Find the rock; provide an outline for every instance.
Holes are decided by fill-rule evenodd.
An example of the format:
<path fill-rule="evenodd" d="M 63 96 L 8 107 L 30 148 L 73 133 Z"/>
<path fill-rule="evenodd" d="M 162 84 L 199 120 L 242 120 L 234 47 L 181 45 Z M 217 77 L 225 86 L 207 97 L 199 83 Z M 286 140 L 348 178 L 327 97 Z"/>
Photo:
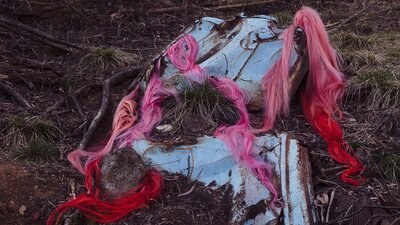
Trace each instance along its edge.
<path fill-rule="evenodd" d="M 105 156 L 101 164 L 102 177 L 101 186 L 102 191 L 106 197 L 111 198 L 115 198 L 120 196 L 125 193 L 130 191 L 136 187 L 141 181 L 144 175 L 145 169 L 146 171 L 146 166 L 140 156 L 135 152 L 131 149 L 127 148 L 123 148 L 121 149 L 117 149 L 113 152 Z"/>

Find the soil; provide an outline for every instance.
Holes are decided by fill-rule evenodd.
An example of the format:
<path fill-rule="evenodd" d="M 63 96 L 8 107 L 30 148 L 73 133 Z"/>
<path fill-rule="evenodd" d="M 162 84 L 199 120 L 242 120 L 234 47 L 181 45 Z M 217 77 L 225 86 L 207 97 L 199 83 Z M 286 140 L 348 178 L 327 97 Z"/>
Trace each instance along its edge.
<path fill-rule="evenodd" d="M 101 82 L 116 71 L 95 72 L 82 70 L 80 60 L 86 53 L 81 51 L 67 52 L 27 37 L 23 37 L 0 25 L 0 81 L 9 85 L 24 97 L 34 107 L 28 108 L 22 106 L 4 92 L 0 93 L 0 223 L 5 225 L 22 224 L 45 224 L 48 216 L 56 206 L 77 194 L 85 192 L 82 176 L 70 166 L 65 157 L 67 153 L 76 148 L 101 103 Z M 54 37 L 86 47 L 118 47 L 125 51 L 140 56 L 136 65 L 146 65 L 164 49 L 166 45 L 197 19 L 207 16 L 229 18 L 243 11 L 248 15 L 286 13 L 293 15 L 303 4 L 317 8 L 326 24 L 333 24 L 347 19 L 371 1 L 277 1 L 260 6 L 253 6 L 222 10 L 209 10 L 205 8 L 224 4 L 224 1 L 185 1 L 188 5 L 186 9 L 161 13 L 153 13 L 148 10 L 181 6 L 181 1 L 167 0 L 133 1 L 123 0 L 109 1 L 84 0 L 66 1 L 39 0 L 14 1 L 0 1 L 0 14 L 44 32 Z M 380 119 L 385 115 L 373 114 L 378 118 L 372 125 L 379 128 L 361 141 L 354 137 L 363 133 L 350 122 L 367 123 L 367 117 L 376 112 L 362 111 L 350 104 L 346 105 L 342 123 L 346 131 L 346 137 L 369 168 L 364 175 L 369 180 L 360 187 L 348 186 L 339 181 L 336 174 L 342 170 L 327 156 L 325 144 L 304 120 L 298 101 L 294 100 L 291 114 L 279 121 L 273 132 L 288 132 L 303 143 L 309 150 L 311 156 L 315 197 L 330 193 L 336 188 L 336 195 L 331 220 L 353 213 L 361 205 L 400 206 L 399 186 L 382 174 L 377 165 L 382 157 L 397 152 L 400 145 L 393 141 L 400 138 L 398 123 L 396 130 L 390 121 Z M 216 191 L 180 176 L 166 175 L 165 189 L 161 198 L 151 203 L 149 207 L 132 213 L 118 224 L 227 224 L 229 216 L 229 187 L 222 187 Z M 36 162 L 16 160 L 11 153 L 17 149 L 5 145 L 2 140 L 9 118 L 17 115 L 23 117 L 40 116 L 52 121 L 59 131 L 54 141 L 60 152 L 58 160 L 49 162 Z M 343 26 L 338 30 L 351 30 L 362 34 L 400 32 L 398 1 L 377 1 L 362 15 Z M 111 103 L 106 117 L 95 134 L 92 143 L 100 142 L 107 137 L 111 122 L 113 110 L 132 81 L 130 77 L 112 87 Z M 381 215 L 386 218 L 398 212 L 394 209 L 381 209 L 377 211 L 370 211 L 364 216 Z M 77 98 L 79 105 L 75 104 L 68 94 L 85 85 L 89 86 Z M 341 224 L 360 224 L 360 215 L 355 214 Z M 252 118 L 254 125 L 260 124 L 260 115 L 254 114 Z M 56 109 L 50 110 L 56 103 L 67 100 Z M 187 195 L 179 196 L 191 189 L 195 185 L 193 191 Z M 382 141 L 373 143 L 369 141 L 371 137 Z M 319 215 L 322 207 L 315 206 Z M 392 6 L 398 10 L 386 10 Z M 85 116 L 79 114 L 79 106 Z M 396 116 L 393 121 L 400 121 Z M 90 224 L 86 221 L 80 224 Z"/>

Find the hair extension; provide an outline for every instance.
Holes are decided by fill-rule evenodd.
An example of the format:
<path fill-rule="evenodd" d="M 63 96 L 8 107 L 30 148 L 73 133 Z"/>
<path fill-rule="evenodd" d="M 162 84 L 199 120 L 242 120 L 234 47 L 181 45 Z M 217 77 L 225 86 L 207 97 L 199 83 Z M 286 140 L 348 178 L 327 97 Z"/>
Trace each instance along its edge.
<path fill-rule="evenodd" d="M 272 129 L 277 118 L 281 114 L 287 114 L 289 111 L 289 88 L 288 81 L 290 66 L 289 62 L 290 60 L 292 48 L 292 42 L 294 34 L 294 27 L 289 27 L 283 34 L 283 46 L 281 56 L 278 60 L 272 67 L 263 77 L 261 82 L 264 101 L 264 123 L 262 128 L 254 131 L 257 132 L 264 132 Z"/>
<path fill-rule="evenodd" d="M 199 83 L 203 83 L 207 79 L 207 75 L 201 67 L 195 63 L 198 53 L 199 49 L 198 45 L 196 41 L 192 35 L 186 35 L 180 39 L 175 43 L 167 50 L 167 54 L 173 65 L 183 73 L 191 81 Z"/>
<path fill-rule="evenodd" d="M 264 159 L 256 159 L 252 153 L 255 136 L 250 130 L 250 122 L 248 113 L 245 106 L 248 101 L 248 97 L 238 86 L 234 81 L 227 78 L 208 78 L 215 87 L 221 94 L 234 103 L 240 115 L 239 121 L 234 126 L 220 126 L 215 132 L 215 136 L 223 141 L 227 145 L 236 161 L 251 169 L 252 173 L 260 179 L 262 183 L 272 194 L 271 205 L 270 203 L 271 208 L 275 208 L 276 204 L 281 204 L 277 199 L 277 192 L 269 178 L 272 176 L 273 170 L 273 166 L 264 161 Z M 204 81 L 205 77 L 205 71 L 195 64 L 195 60 L 198 52 L 198 45 L 195 39 L 190 35 L 186 35 L 168 49 L 168 56 L 175 67 L 186 73 L 184 75 L 195 81 Z"/>
<path fill-rule="evenodd" d="M 307 43 L 307 50 L 309 58 L 309 74 L 307 80 L 305 89 L 302 95 L 302 104 L 304 113 L 306 118 L 319 133 L 328 144 L 328 151 L 332 158 L 341 163 L 346 164 L 349 168 L 342 173 L 341 179 L 349 184 L 358 185 L 363 179 L 353 179 L 349 177 L 360 173 L 363 169 L 362 164 L 355 158 L 350 155 L 346 150 L 353 152 L 343 138 L 343 133 L 339 125 L 333 118 L 335 113 L 341 114 L 338 104 L 343 95 L 344 89 L 344 76 L 340 71 L 339 60 L 339 56 L 329 43 L 329 39 L 323 23 L 316 11 L 308 7 L 304 7 L 296 13 L 293 24 L 284 32 L 284 43 L 282 53 L 280 58 L 263 79 L 264 103 L 265 101 L 264 125 L 261 131 L 268 131 L 272 127 L 279 112 L 286 113 L 289 106 L 287 88 L 289 69 L 289 62 L 293 44 L 294 29 L 301 28 L 306 35 Z"/>
<path fill-rule="evenodd" d="M 144 180 L 135 188 L 121 197 L 110 201 L 102 200 L 100 194 L 101 171 L 99 165 L 101 158 L 112 150 L 114 142 L 122 140 L 121 146 L 126 145 L 132 141 L 144 138 L 152 129 L 161 118 L 162 110 L 160 106 L 161 101 L 167 96 L 175 94 L 174 92 L 163 88 L 160 78 L 160 61 L 159 59 L 152 71 L 149 83 L 142 103 L 141 110 L 142 116 L 140 122 L 134 126 L 137 116 L 135 112 L 136 106 L 136 102 L 132 100 L 138 94 L 138 88 L 122 99 L 118 106 L 114 117 L 111 136 L 107 143 L 104 147 L 95 148 L 93 152 L 87 152 L 79 149 L 69 154 L 68 157 L 72 164 L 83 174 L 85 174 L 85 183 L 88 193 L 80 195 L 76 198 L 59 206 L 48 218 L 47 225 L 52 225 L 57 214 L 58 214 L 55 223 L 58 224 L 63 213 L 71 207 L 81 210 L 85 216 L 98 222 L 103 223 L 108 223 L 117 221 L 127 214 L 132 211 L 146 206 L 150 200 L 159 196 L 163 185 L 163 180 L 160 174 L 156 171 L 148 171 L 145 176 Z M 83 157 L 88 157 L 84 169 L 79 159 Z M 95 183 L 95 188 L 92 187 Z"/>
<path fill-rule="evenodd" d="M 85 170 L 82 166 L 80 159 L 83 157 L 88 157 L 85 164 L 85 168 L 92 161 L 101 157 L 111 152 L 115 139 L 124 131 L 131 127 L 135 122 L 137 118 L 136 112 L 136 103 L 133 99 L 137 96 L 138 91 L 138 87 L 122 99 L 118 105 L 115 113 L 113 121 L 111 134 L 107 144 L 103 147 L 94 148 L 91 152 L 79 149 L 72 152 L 67 156 L 72 165 L 78 169 L 82 174 L 85 174 Z"/>
<path fill-rule="evenodd" d="M 260 179 L 262 184 L 271 192 L 272 197 L 270 207 L 274 209 L 278 205 L 282 204 L 277 200 L 278 194 L 270 179 L 273 174 L 273 166 L 266 162 L 265 159 L 256 159 L 253 155 L 253 144 L 255 137 L 250 128 L 250 122 L 247 110 L 245 106 L 248 101 L 247 97 L 234 81 L 227 78 L 215 78 L 211 80 L 219 92 L 222 93 L 225 97 L 233 102 L 238 110 L 240 115 L 240 120 L 235 125 L 227 127 L 228 126 L 220 126 L 215 132 L 215 136 L 225 142 L 229 148 L 236 161 L 250 168 L 255 175 Z"/>
<path fill-rule="evenodd" d="M 93 161 L 88 165 L 85 179 L 85 183 L 88 193 L 81 194 L 74 199 L 58 206 L 49 217 L 46 225 L 59 224 L 60 221 L 63 214 L 71 207 L 79 209 L 83 214 L 86 217 L 100 223 L 109 223 L 117 221 L 132 211 L 145 207 L 151 200 L 156 198 L 160 195 L 163 184 L 163 180 L 159 172 L 153 170 L 147 171 L 146 175 L 141 183 L 137 187 L 120 197 L 109 201 L 101 200 L 100 195 L 100 190 L 101 172 L 99 164 L 99 159 Z M 96 187 L 94 189 L 93 187 L 94 182 Z"/>
<path fill-rule="evenodd" d="M 119 142 L 119 148 L 129 146 L 132 141 L 145 138 L 146 135 L 161 121 L 162 117 L 162 109 L 160 105 L 163 100 L 169 96 L 177 96 L 175 90 L 171 90 L 164 87 L 162 82 L 160 79 L 160 73 L 161 61 L 160 59 L 156 61 L 156 66 L 154 67 L 150 76 L 150 80 L 148 84 L 142 101 L 141 110 L 141 118 L 139 123 L 123 132 L 116 140 Z"/>
<path fill-rule="evenodd" d="M 334 114 L 337 113 L 341 116 L 341 111 L 338 105 L 338 101 L 342 98 L 344 91 L 344 76 L 340 70 L 338 54 L 331 46 L 329 42 L 329 38 L 321 19 L 316 11 L 308 7 L 304 7 L 300 11 L 296 13 L 293 26 L 300 27 L 304 30 L 307 40 L 307 49 L 309 57 L 309 73 L 304 93 L 302 95 L 302 103 L 304 113 L 307 119 L 328 144 L 328 151 L 332 158 L 340 163 L 347 165 L 349 168 L 344 171 L 340 177 L 345 182 L 353 185 L 357 185 L 365 180 L 362 178 L 351 178 L 351 176 L 357 175 L 364 169 L 362 164 L 355 158 L 349 154 L 346 150 L 353 151 L 344 139 L 342 130 L 339 125 L 333 118 Z"/>

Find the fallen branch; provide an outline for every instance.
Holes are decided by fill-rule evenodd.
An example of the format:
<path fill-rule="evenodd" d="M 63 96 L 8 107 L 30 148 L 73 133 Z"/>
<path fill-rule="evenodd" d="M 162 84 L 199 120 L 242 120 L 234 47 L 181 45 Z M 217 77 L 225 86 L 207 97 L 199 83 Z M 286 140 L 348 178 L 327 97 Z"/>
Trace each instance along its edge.
<path fill-rule="evenodd" d="M 231 4 L 219 6 L 211 7 L 199 7 L 202 8 L 204 10 L 209 11 L 213 11 L 227 9 L 239 8 L 243 7 L 261 5 L 278 1 L 276 0 L 265 0 L 263 1 L 251 2 L 245 3 Z M 187 9 L 187 7 L 169 7 L 167 8 L 153 8 L 147 11 L 148 14 L 155 13 L 159 13 L 178 12 Z"/>
<path fill-rule="evenodd" d="M 11 96 L 20 104 L 26 107 L 30 108 L 32 107 L 30 103 L 16 91 L 11 87 L 5 83 L 6 82 L 0 80 L 0 90 L 6 93 Z"/>
<path fill-rule="evenodd" d="M 72 52 L 74 51 L 70 48 L 52 42 L 46 39 L 44 39 L 23 31 L 10 25 L 2 23 L 0 22 L 0 26 L 1 26 L 17 34 L 26 38 L 34 41 L 40 43 L 50 46 L 63 51 L 68 52 Z"/>
<path fill-rule="evenodd" d="M 102 100 L 100 108 L 96 115 L 93 119 L 88 129 L 79 145 L 79 149 L 85 149 L 98 125 L 103 118 L 104 116 L 110 101 L 111 91 L 111 86 L 116 83 L 117 83 L 134 72 L 138 70 L 143 69 L 143 66 L 138 66 L 131 68 L 127 69 L 115 74 L 103 82 Z"/>
<path fill-rule="evenodd" d="M 74 7 L 74 5 L 64 0 L 58 0 L 67 5 L 74 11 L 82 17 L 80 18 L 82 18 L 88 22 L 88 23 L 91 27 L 95 29 L 96 28 L 92 22 L 80 11 Z"/>
<path fill-rule="evenodd" d="M 20 63 L 21 64 L 28 68 L 38 69 L 45 70 L 49 70 L 53 72 L 53 73 L 57 75 L 61 75 L 63 74 L 55 69 L 56 67 L 60 67 L 60 65 L 53 66 L 52 63 L 48 63 L 42 62 L 36 60 L 15 56 L 15 57 Z M 26 64 L 28 65 L 25 65 Z"/>
<path fill-rule="evenodd" d="M 245 7 L 249 6 L 253 6 L 266 4 L 278 1 L 276 0 L 265 0 L 263 1 L 251 2 L 235 4 L 227 5 L 218 6 L 214 7 L 210 7 L 202 8 L 207 11 L 212 11 L 224 9 L 229 9 Z"/>
<path fill-rule="evenodd" d="M 47 41 L 47 43 L 52 43 L 56 45 L 57 46 L 66 46 L 73 49 L 80 50 L 86 50 L 87 48 L 65 41 L 52 37 L 49 35 L 41 31 L 35 29 L 31 27 L 17 21 L 7 18 L 3 16 L 0 16 L 0 25 L 12 31 L 20 34 L 24 32 L 32 34 L 29 36 L 30 35 L 25 35 L 25 37 L 30 38 L 34 36 L 35 36 L 42 39 Z"/>
<path fill-rule="evenodd" d="M 85 114 L 83 112 L 79 103 L 79 102 L 74 94 L 72 92 L 70 87 L 69 92 L 69 96 L 72 100 L 75 106 L 75 107 L 82 118 L 83 120 L 87 120 L 87 118 Z"/>
<path fill-rule="evenodd" d="M 331 210 L 333 203 L 333 201 L 335 197 L 335 193 L 337 188 L 335 188 L 331 193 L 329 202 L 327 211 L 326 216 L 326 222 L 330 221 L 329 220 Z"/>
<path fill-rule="evenodd" d="M 79 96 L 81 94 L 86 90 L 90 88 L 91 88 L 92 85 L 91 84 L 87 84 L 82 86 L 73 92 L 72 94 L 75 98 Z M 54 111 L 58 108 L 62 106 L 66 102 L 67 98 L 64 98 L 62 99 L 54 104 L 54 105 L 46 110 L 48 114 L 49 113 Z"/>
<path fill-rule="evenodd" d="M 331 33 L 332 33 L 337 31 L 338 29 L 352 20 L 356 17 L 358 16 L 377 3 L 375 2 L 365 7 L 361 10 L 357 12 L 348 18 L 337 24 L 338 25 L 332 26 L 334 27 L 326 32 Z"/>

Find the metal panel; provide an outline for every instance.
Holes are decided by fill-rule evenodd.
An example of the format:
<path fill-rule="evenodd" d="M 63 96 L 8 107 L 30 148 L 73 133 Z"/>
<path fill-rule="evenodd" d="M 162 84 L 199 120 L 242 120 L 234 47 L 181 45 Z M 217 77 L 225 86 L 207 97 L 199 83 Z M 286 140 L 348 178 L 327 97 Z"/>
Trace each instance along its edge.
<path fill-rule="evenodd" d="M 214 137 L 206 136 L 198 138 L 198 143 L 194 145 L 174 146 L 167 149 L 162 144 L 144 140 L 137 141 L 132 144 L 134 150 L 155 167 L 174 173 L 180 173 L 208 185 L 215 182 L 217 188 L 223 185 L 232 185 L 233 195 L 233 203 L 231 224 L 262 225 L 275 221 L 283 214 L 285 224 L 292 225 L 312 224 L 315 219 L 312 209 L 312 191 L 311 174 L 307 150 L 299 145 L 296 140 L 292 139 L 286 134 L 281 134 L 277 137 L 268 135 L 255 138 L 254 153 L 274 166 L 276 175 L 274 182 L 282 197 L 283 207 L 275 210 L 268 209 L 266 203 L 271 197 L 268 191 L 249 170 L 236 163 L 232 157 L 228 148 L 222 141 Z M 264 75 L 279 58 L 282 47 L 282 41 L 277 38 L 281 32 L 275 25 L 274 18 L 262 15 L 249 18 L 241 16 L 229 21 L 208 17 L 198 21 L 182 35 L 191 34 L 198 42 L 200 50 L 196 62 L 213 76 L 225 76 L 235 80 L 250 96 L 250 100 L 261 106 L 261 80 Z M 161 56 L 165 65 L 162 76 L 165 81 L 180 73 L 169 61 L 163 52 Z M 293 51 L 291 62 L 299 61 L 297 54 Z M 261 205 L 262 210 L 252 211 Z M 296 75 L 290 79 L 296 79 Z"/>
<path fill-rule="evenodd" d="M 265 136 L 257 137 L 255 143 L 255 154 L 259 154 L 270 163 L 275 166 L 275 171 L 278 178 L 275 180 L 280 180 L 281 189 L 284 206 L 274 211 L 268 209 L 263 213 L 259 213 L 253 218 L 248 218 L 250 208 L 260 202 L 268 201 L 271 196 L 267 189 L 252 175 L 250 171 L 235 162 L 230 153 L 226 145 L 220 140 L 214 137 L 206 136 L 198 139 L 198 144 L 194 145 L 177 146 L 167 150 L 165 146 L 145 140 L 138 141 L 133 143 L 133 148 L 138 153 L 149 163 L 154 167 L 174 173 L 180 173 L 194 179 L 202 182 L 206 185 L 213 183 L 217 184 L 216 188 L 223 185 L 228 184 L 232 185 L 234 206 L 232 208 L 232 224 L 265 224 L 274 220 L 283 212 L 285 224 L 292 225 L 310 224 L 314 221 L 311 207 L 312 197 L 310 177 L 310 168 L 306 149 L 299 146 L 296 140 L 292 139 L 286 134 L 282 134 L 277 137 L 273 136 Z M 266 149 L 272 149 L 268 152 Z M 244 200 L 244 204 L 240 203 Z"/>

